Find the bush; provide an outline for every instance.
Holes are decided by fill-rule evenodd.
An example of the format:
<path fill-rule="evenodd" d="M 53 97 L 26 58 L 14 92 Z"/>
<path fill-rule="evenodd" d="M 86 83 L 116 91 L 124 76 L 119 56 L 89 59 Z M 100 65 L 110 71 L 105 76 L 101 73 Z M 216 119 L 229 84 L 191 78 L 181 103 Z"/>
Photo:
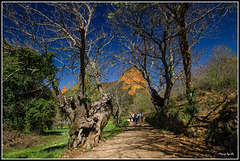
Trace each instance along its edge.
<path fill-rule="evenodd" d="M 50 100 L 48 101 L 42 98 L 39 99 L 34 101 L 30 103 L 26 106 L 27 111 L 26 114 L 26 121 L 31 131 L 39 133 L 43 133 L 44 126 L 50 128 L 53 123 L 53 119 L 56 113 L 54 100 Z"/>
<path fill-rule="evenodd" d="M 184 107 L 184 112 L 188 114 L 192 115 L 198 112 L 199 108 L 200 107 L 196 104 L 193 104 L 189 105 L 191 104 L 186 104 Z"/>
<path fill-rule="evenodd" d="M 145 120 L 147 122 L 151 125 L 157 128 L 169 130 L 176 133 L 181 133 L 185 132 L 185 129 L 184 124 L 182 119 L 179 119 L 179 114 L 177 109 L 172 108 L 172 109 L 165 108 L 161 110 L 156 112 L 151 113 L 146 115 Z"/>
<path fill-rule="evenodd" d="M 176 105 L 177 104 L 177 100 L 176 100 L 172 98 L 170 98 L 170 102 L 172 105 Z"/>

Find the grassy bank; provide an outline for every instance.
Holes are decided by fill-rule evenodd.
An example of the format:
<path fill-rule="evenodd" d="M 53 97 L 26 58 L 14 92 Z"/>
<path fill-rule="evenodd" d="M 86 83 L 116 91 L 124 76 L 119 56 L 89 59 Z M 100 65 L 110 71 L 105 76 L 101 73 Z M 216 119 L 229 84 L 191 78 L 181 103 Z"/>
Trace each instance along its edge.
<path fill-rule="evenodd" d="M 23 158 L 33 158 L 31 159 L 40 158 L 57 158 L 63 154 L 64 156 L 63 151 L 67 149 L 68 139 L 68 133 L 69 129 L 67 125 L 62 129 L 46 130 L 44 134 L 37 137 L 40 139 L 40 144 L 37 144 L 30 147 L 14 147 L 4 148 L 2 152 L 3 152 L 2 157 L 3 159 L 12 158 L 20 159 Z M 121 132 L 121 130 L 124 126 L 128 125 L 127 117 L 122 117 L 123 120 L 120 126 L 118 127 L 115 126 L 113 118 L 111 117 L 108 123 L 104 129 L 103 128 L 102 138 L 105 139 L 110 139 Z M 28 136 L 31 137 L 31 135 Z"/>
<path fill-rule="evenodd" d="M 34 158 L 57 158 L 60 154 L 61 156 L 61 152 L 67 148 L 68 138 L 68 133 L 69 129 L 66 127 L 61 130 L 62 129 L 50 130 L 46 130 L 44 134 L 37 137 L 41 140 L 41 143 L 39 144 L 34 145 L 31 147 L 26 148 L 22 147 L 16 147 L 4 148 L 3 151 L 3 158 Z M 31 137 L 31 135 L 28 136 Z"/>

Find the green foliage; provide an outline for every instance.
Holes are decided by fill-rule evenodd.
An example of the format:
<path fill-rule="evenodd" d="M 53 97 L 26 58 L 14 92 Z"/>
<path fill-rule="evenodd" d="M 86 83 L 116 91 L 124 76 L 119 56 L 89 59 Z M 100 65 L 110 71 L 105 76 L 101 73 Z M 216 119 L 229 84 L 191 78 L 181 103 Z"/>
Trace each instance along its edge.
<path fill-rule="evenodd" d="M 176 105 L 177 104 L 177 100 L 176 100 L 172 98 L 170 98 L 170 101 L 171 105 Z"/>
<path fill-rule="evenodd" d="M 31 147 L 26 147 L 28 148 L 22 147 L 18 147 L 20 148 L 14 147 L 7 149 L 3 149 L 3 156 L 1 156 L 5 159 L 12 158 L 18 159 L 23 158 L 29 158 L 27 159 L 33 158 L 31 159 L 36 158 L 40 159 L 43 158 L 58 158 L 58 156 L 63 155 L 64 150 L 68 149 L 67 148 L 68 137 L 67 139 L 69 129 L 61 129 L 63 130 L 57 129 L 59 130 L 45 130 L 44 133 L 45 135 L 38 136 L 38 139 L 41 140 L 41 144 L 36 144 Z"/>
<path fill-rule="evenodd" d="M 192 88 L 187 88 L 186 91 L 188 101 L 190 105 L 195 104 L 196 104 L 197 100 L 196 102 L 196 93 L 195 88 L 190 89 Z"/>
<path fill-rule="evenodd" d="M 147 115 L 146 116 L 146 121 L 153 126 L 157 128 L 170 130 L 171 131 L 176 133 L 180 133 L 185 132 L 187 126 L 190 124 L 194 117 L 194 114 L 198 112 L 199 108 L 198 104 L 196 102 L 191 104 L 187 103 L 183 105 L 175 107 L 176 106 L 171 106 L 165 107 L 159 110 L 160 111 L 153 112 Z M 174 102 L 173 99 L 172 102 Z"/>
<path fill-rule="evenodd" d="M 154 107 L 151 100 L 151 97 L 147 91 L 140 89 L 138 89 L 134 95 L 133 100 L 133 104 L 131 105 L 130 112 L 137 113 L 143 112 L 147 112 L 154 111 L 155 108 Z"/>
<path fill-rule="evenodd" d="M 170 117 L 177 117 L 178 115 L 178 110 L 174 109 L 175 108 L 170 108 L 168 111 Z"/>
<path fill-rule="evenodd" d="M 188 120 L 188 124 L 185 126 L 188 126 L 191 122 L 193 119 L 195 113 L 198 113 L 199 109 L 198 102 L 197 104 L 196 97 L 196 92 L 195 88 L 192 89 L 188 88 L 187 90 L 187 94 L 188 104 L 184 105 L 184 112 L 189 115 L 191 116 L 190 120 Z"/>
<path fill-rule="evenodd" d="M 108 17 L 109 19 L 113 18 L 116 14 L 117 13 L 114 13 L 110 12 L 109 14 L 108 12 Z"/>
<path fill-rule="evenodd" d="M 139 6 L 143 5 L 141 3 L 137 3 L 121 2 L 114 2 L 113 4 L 112 2 L 112 6 L 116 9 L 116 12 L 112 12 L 108 13 L 108 18 L 110 19 L 118 15 L 119 14 L 133 14 L 135 12 L 139 12 L 139 8 L 140 10 Z"/>
<path fill-rule="evenodd" d="M 57 71 L 57 68 L 54 66 L 53 61 L 54 53 L 50 52 L 39 54 L 24 48 L 18 48 L 18 49 L 7 43 L 4 43 L 3 58 L 3 113 L 4 123 L 9 124 L 13 128 L 17 130 L 22 131 L 26 128 L 26 124 L 25 119 L 27 111 L 28 113 L 26 106 L 32 101 L 40 98 L 48 100 L 53 97 L 53 93 L 47 85 L 51 85 Z"/>
<path fill-rule="evenodd" d="M 183 119 L 179 116 L 184 115 L 183 112 L 176 108 L 172 107 L 173 108 L 167 107 L 165 107 L 161 109 L 161 110 L 147 114 L 145 120 L 147 122 L 152 126 L 157 127 L 155 128 L 163 129 L 176 133 L 180 133 L 185 132 L 185 128 L 183 120 Z"/>
<path fill-rule="evenodd" d="M 34 101 L 30 103 L 26 106 L 26 121 L 29 127 L 30 127 L 30 131 L 33 131 L 39 133 L 43 133 L 43 129 L 46 125 L 50 130 L 52 124 L 54 120 L 53 119 L 56 113 L 55 107 L 55 103 L 56 104 L 54 100 L 50 100 L 48 101 L 42 98 L 39 99 Z"/>
<path fill-rule="evenodd" d="M 12 129 L 16 129 L 16 130 L 20 131 L 24 130 L 25 124 L 25 119 L 24 121 L 25 115 L 25 110 L 23 104 L 20 102 L 14 102 L 9 106 L 4 106 L 3 111 L 3 116 L 4 120 L 3 120 L 5 124 L 9 125 Z"/>
<path fill-rule="evenodd" d="M 111 19 L 112 18 L 123 11 L 125 8 L 128 8 L 128 3 L 126 2 L 121 3 L 123 2 L 115 2 L 111 4 L 118 8 L 118 11 L 116 12 L 112 12 L 108 13 L 108 18 Z"/>
<path fill-rule="evenodd" d="M 191 115 L 192 116 L 196 113 L 198 112 L 199 108 L 200 107 L 196 104 L 188 104 L 184 105 L 184 112 Z"/>

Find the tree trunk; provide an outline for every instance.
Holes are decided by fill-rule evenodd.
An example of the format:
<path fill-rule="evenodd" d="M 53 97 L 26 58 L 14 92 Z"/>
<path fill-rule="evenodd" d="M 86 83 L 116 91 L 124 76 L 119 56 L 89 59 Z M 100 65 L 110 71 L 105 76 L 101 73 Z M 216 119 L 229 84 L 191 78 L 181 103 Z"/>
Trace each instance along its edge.
<path fill-rule="evenodd" d="M 79 112 L 75 115 L 73 124 L 69 132 L 69 149 L 75 148 L 78 147 L 83 147 L 87 149 L 89 149 L 96 145 L 101 138 L 101 134 L 103 129 L 106 125 L 108 121 L 113 110 L 113 108 L 111 100 L 107 95 L 105 95 L 98 101 L 94 103 L 91 107 L 89 111 L 89 116 L 83 114 Z"/>
<path fill-rule="evenodd" d="M 88 59 L 90 64 L 93 69 L 95 81 L 99 92 L 101 97 L 102 96 L 104 95 L 104 94 L 101 83 L 99 78 L 99 74 L 98 70 L 97 63 L 89 59 Z"/>
<path fill-rule="evenodd" d="M 173 57 L 172 48 L 171 39 L 168 39 L 167 42 L 169 49 L 169 66 L 167 66 L 167 69 L 169 68 L 169 72 L 168 70 L 165 69 L 165 71 L 169 73 L 165 75 L 166 79 L 166 83 L 167 81 L 166 89 L 164 97 L 164 106 L 168 106 L 170 101 L 170 97 L 172 89 L 173 86 L 175 81 L 174 78 L 174 72 L 173 61 Z M 169 26 L 168 30 L 171 35 L 171 30 Z"/>
<path fill-rule="evenodd" d="M 164 96 L 164 106 L 168 106 L 170 101 L 170 97 L 173 84 L 170 82 L 168 82 L 166 88 L 166 90 Z"/>
<path fill-rule="evenodd" d="M 181 11 L 176 20 L 177 30 L 178 28 L 179 40 L 181 50 L 181 54 L 183 59 L 183 63 L 186 79 L 186 93 L 189 104 L 192 104 L 194 101 L 195 100 L 194 95 L 194 89 L 192 81 L 191 72 L 191 57 L 190 50 L 188 42 L 187 32 L 185 18 L 186 11 L 188 10 L 189 5 L 187 4 L 183 5 L 182 6 Z"/>
<path fill-rule="evenodd" d="M 168 32 L 170 32 L 169 29 L 171 27 L 167 26 L 167 30 L 167 31 L 163 31 L 165 32 L 163 34 L 163 38 L 164 46 L 162 52 L 162 61 L 164 66 L 165 74 L 164 76 L 166 80 L 166 90 L 164 96 L 164 105 L 166 108 L 169 104 L 170 96 L 173 84 L 172 79 L 173 81 L 173 73 L 170 72 L 173 72 L 172 65 L 172 60 L 169 60 L 170 63 L 168 64 L 166 56 L 167 51 L 167 47 L 169 44 L 169 49 L 170 59 L 172 59 L 171 56 L 171 50 L 170 39 L 167 40 L 167 32 L 168 31 Z"/>
<path fill-rule="evenodd" d="M 98 142 L 101 138 L 101 134 L 103 129 L 106 125 L 109 119 L 112 112 L 113 112 L 113 108 L 111 100 L 109 96 L 105 94 L 100 100 L 96 102 L 92 105 L 90 105 L 91 107 L 89 111 L 89 115 L 87 117 L 86 110 L 82 110 L 82 106 L 81 106 L 71 97 L 66 98 L 68 97 L 62 95 L 58 95 L 59 103 L 60 108 L 67 114 L 70 119 L 72 123 L 72 127 L 69 131 L 69 142 L 68 146 L 70 150 L 71 149 L 78 147 L 83 147 L 87 149 L 89 149 L 97 144 Z"/>
<path fill-rule="evenodd" d="M 96 64 L 89 63 L 93 65 L 95 78 L 98 89 L 101 95 L 100 100 L 91 105 L 87 100 L 85 89 L 84 81 L 85 71 L 85 64 L 84 60 L 85 52 L 85 36 L 83 27 L 81 27 L 80 33 L 81 37 L 80 58 L 81 67 L 80 71 L 79 80 L 79 88 L 78 99 L 76 100 L 72 97 L 67 97 L 59 93 L 57 96 L 59 101 L 59 105 L 63 112 L 65 112 L 71 121 L 72 125 L 69 133 L 68 148 L 71 149 L 79 147 L 82 147 L 86 149 L 89 149 L 96 145 L 101 138 L 102 130 L 106 125 L 113 111 L 113 108 L 112 104 L 111 99 L 108 95 L 104 94 L 97 74 Z M 88 57 L 85 58 L 89 61 Z"/>
<path fill-rule="evenodd" d="M 160 97 L 155 89 L 151 88 L 150 91 L 151 96 L 151 100 L 157 112 L 159 110 L 163 107 L 164 107 L 164 98 Z"/>
<path fill-rule="evenodd" d="M 87 116 L 89 115 L 89 107 L 86 96 L 85 87 L 85 59 L 84 61 L 85 57 L 85 31 L 82 25 L 81 28 L 79 31 L 79 32 L 81 36 L 81 47 L 79 47 L 80 51 L 80 65 L 79 82 L 79 90 L 78 97 L 80 104 L 81 108 L 78 110 L 83 111 L 84 111 L 85 108 Z"/>
<path fill-rule="evenodd" d="M 188 100 L 191 105 L 192 101 L 193 92 L 193 86 L 191 74 L 191 57 L 188 47 L 188 43 L 187 34 L 185 33 L 180 36 L 179 35 L 179 40 L 181 47 L 181 52 L 183 60 L 184 69 L 186 78 L 186 92 Z"/>

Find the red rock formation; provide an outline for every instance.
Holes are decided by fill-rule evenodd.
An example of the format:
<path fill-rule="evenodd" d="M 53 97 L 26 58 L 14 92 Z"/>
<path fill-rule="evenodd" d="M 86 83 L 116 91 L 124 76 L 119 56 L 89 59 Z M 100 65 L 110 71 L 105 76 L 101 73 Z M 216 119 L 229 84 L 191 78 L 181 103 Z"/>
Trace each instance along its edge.
<path fill-rule="evenodd" d="M 61 94 L 65 93 L 67 91 L 67 87 L 65 85 L 62 90 Z"/>
<path fill-rule="evenodd" d="M 141 75 L 140 71 L 135 68 L 130 68 L 126 70 L 122 75 L 118 81 L 119 82 L 124 82 L 123 90 L 124 89 L 128 89 L 129 87 L 131 88 L 129 92 L 128 93 L 132 95 L 135 94 L 136 89 L 142 88 L 147 90 L 147 84 L 145 80 Z"/>
<path fill-rule="evenodd" d="M 108 88 L 112 86 L 113 86 L 118 83 L 123 82 L 123 89 L 128 89 L 130 86 L 130 89 L 128 93 L 131 95 L 134 95 L 137 89 L 143 89 L 147 92 L 148 92 L 147 88 L 148 88 L 146 80 L 142 77 L 140 71 L 135 68 L 129 68 L 123 73 L 118 81 L 112 82 L 103 82 L 102 85 L 104 88 Z M 78 86 L 78 84 L 76 84 L 70 89 L 69 90 L 69 91 L 73 90 L 77 90 Z M 64 85 L 62 92 L 62 94 L 67 91 L 67 89 Z"/>

